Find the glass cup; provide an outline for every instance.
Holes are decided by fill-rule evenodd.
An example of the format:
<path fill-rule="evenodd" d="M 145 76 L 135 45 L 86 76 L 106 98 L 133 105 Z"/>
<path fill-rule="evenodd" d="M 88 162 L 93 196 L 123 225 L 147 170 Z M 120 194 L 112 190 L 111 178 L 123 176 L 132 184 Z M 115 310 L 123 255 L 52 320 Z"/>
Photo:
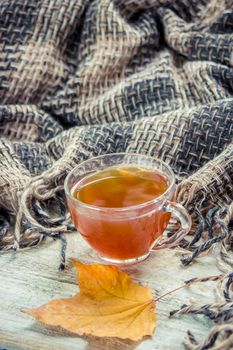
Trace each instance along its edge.
<path fill-rule="evenodd" d="M 64 186 L 71 217 L 77 229 L 82 236 L 97 253 L 107 262 L 119 264 L 129 264 L 141 261 L 148 257 L 151 251 L 161 249 L 173 247 L 177 245 L 185 236 L 189 232 L 191 225 L 191 219 L 185 208 L 181 205 L 172 201 L 175 189 L 175 177 L 170 167 L 161 160 L 145 155 L 125 153 L 115 153 L 96 157 L 83 162 L 74 168 L 66 177 Z M 112 166 L 116 167 L 131 165 L 152 171 L 159 172 L 167 179 L 169 185 L 166 191 L 160 196 L 154 199 L 144 203 L 126 207 L 114 208 L 99 207 L 87 204 L 73 197 L 72 190 L 77 183 L 94 173 L 101 171 Z M 181 227 L 173 236 L 168 238 L 163 235 L 171 216 L 172 213 L 180 222 Z"/>

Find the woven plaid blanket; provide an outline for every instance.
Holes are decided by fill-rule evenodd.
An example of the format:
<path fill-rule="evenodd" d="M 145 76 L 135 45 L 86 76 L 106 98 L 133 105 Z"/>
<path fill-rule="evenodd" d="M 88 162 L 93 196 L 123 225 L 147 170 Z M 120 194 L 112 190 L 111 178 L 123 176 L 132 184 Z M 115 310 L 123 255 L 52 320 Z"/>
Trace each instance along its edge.
<path fill-rule="evenodd" d="M 199 343 L 190 332 L 186 344 L 189 349 L 220 349 L 216 345 L 221 338 L 221 349 L 233 349 L 233 305 L 232 293 L 233 277 L 230 273 L 232 267 L 233 229 L 232 225 L 233 209 L 233 1 L 229 0 L 93 0 L 1 0 L 0 5 L 0 250 L 19 249 L 38 244 L 46 237 L 60 238 L 63 243 L 63 259 L 66 241 L 64 233 L 74 230 L 66 208 L 63 190 L 63 182 L 66 175 L 75 165 L 88 158 L 101 154 L 117 152 L 134 152 L 151 155 L 162 159 L 170 165 L 176 174 L 178 181 L 177 199 L 189 210 L 193 223 L 191 236 L 179 244 L 184 251 L 182 263 L 187 266 L 203 253 L 217 246 L 219 250 L 219 265 L 226 275 L 222 288 L 223 303 L 203 306 L 196 310 L 184 306 L 181 312 L 200 313 L 218 323 L 204 341 Z"/>

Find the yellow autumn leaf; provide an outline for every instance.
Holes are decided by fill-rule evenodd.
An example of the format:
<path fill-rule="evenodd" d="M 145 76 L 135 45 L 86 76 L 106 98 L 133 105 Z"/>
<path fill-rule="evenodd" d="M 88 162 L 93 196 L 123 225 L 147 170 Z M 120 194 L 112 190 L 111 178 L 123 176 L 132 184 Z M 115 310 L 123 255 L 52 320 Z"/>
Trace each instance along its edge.
<path fill-rule="evenodd" d="M 147 335 L 152 335 L 155 325 L 155 304 L 150 289 L 147 287 L 141 286 L 133 282 L 126 273 L 114 266 L 108 266 L 99 264 L 89 265 L 84 265 L 72 259 L 73 265 L 78 269 L 78 284 L 81 292 L 72 297 L 54 300 L 40 307 L 23 311 L 45 324 L 52 326 L 59 326 L 68 331 L 81 335 L 92 335 L 100 337 L 118 337 L 124 339 L 138 340 Z"/>

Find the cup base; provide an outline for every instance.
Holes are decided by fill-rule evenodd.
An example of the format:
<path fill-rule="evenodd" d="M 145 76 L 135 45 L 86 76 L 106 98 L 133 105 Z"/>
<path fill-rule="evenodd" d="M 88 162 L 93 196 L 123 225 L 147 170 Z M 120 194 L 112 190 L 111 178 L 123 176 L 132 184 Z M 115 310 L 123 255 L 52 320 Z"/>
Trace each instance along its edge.
<path fill-rule="evenodd" d="M 114 259 L 110 258 L 100 255 L 99 254 L 100 259 L 104 260 L 104 261 L 112 264 L 121 265 L 130 265 L 135 264 L 141 262 L 147 258 L 150 254 L 150 252 L 148 252 L 148 253 L 142 256 L 134 258 L 128 259 L 124 259 L 122 260 L 118 259 Z"/>

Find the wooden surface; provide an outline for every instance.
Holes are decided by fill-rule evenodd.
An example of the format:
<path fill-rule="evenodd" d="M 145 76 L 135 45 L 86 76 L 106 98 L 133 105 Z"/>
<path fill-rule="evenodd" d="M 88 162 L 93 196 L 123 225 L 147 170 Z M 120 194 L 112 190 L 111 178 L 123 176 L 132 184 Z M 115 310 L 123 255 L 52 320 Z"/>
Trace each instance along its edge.
<path fill-rule="evenodd" d="M 169 311 L 189 302 L 192 297 L 200 303 L 210 302 L 214 300 L 213 283 L 195 285 L 170 295 L 157 303 L 157 327 L 152 339 L 147 339 L 137 343 L 115 339 L 104 338 L 100 339 L 89 337 L 84 338 L 61 334 L 47 329 L 37 323 L 30 317 L 20 312 L 21 309 L 36 307 L 54 298 L 69 297 L 77 292 L 76 275 L 75 269 L 69 264 L 67 270 L 61 272 L 57 269 L 60 258 L 60 242 L 55 242 L 18 253 L 6 253 L 0 256 L 0 348 L 20 350 L 118 350 L 172 350 L 183 349 L 182 342 L 187 330 L 191 328 L 198 339 L 202 339 L 212 324 L 205 319 L 200 317 L 183 316 L 179 318 L 168 318 Z M 214 256 L 204 257 L 188 268 L 181 267 L 179 260 L 174 251 L 168 250 L 154 252 L 147 260 L 139 264 L 124 269 L 136 280 L 150 285 L 154 293 L 158 296 L 182 284 L 183 281 L 193 277 L 199 277 L 220 273 L 216 267 Z M 77 233 L 68 237 L 68 250 L 67 257 L 76 258 L 83 262 L 96 262 L 97 257 L 80 237 Z"/>

